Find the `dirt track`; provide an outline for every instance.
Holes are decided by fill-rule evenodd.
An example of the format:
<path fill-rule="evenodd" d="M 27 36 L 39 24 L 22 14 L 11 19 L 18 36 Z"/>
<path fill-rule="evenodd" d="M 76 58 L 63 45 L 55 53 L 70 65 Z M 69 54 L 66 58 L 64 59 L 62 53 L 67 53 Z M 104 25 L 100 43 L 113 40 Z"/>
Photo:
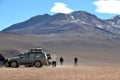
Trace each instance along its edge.
<path fill-rule="evenodd" d="M 118 66 L 104 67 L 96 66 L 98 67 L 94 66 L 95 67 L 91 66 L 87 66 L 71 67 L 67 66 L 61 67 L 62 66 L 55 68 L 48 67 L 38 68 L 23 68 L 25 67 L 17 68 L 1 68 L 0 71 L 0 78 L 1 78 L 0 80 L 120 80 L 120 68 Z"/>

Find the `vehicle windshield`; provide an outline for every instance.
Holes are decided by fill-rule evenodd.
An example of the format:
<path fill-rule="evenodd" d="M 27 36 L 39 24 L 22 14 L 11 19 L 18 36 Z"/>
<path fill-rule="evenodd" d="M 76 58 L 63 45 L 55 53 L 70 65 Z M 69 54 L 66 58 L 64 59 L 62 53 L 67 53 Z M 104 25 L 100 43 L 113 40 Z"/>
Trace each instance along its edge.
<path fill-rule="evenodd" d="M 20 55 L 14 55 L 16 56 L 12 57 L 13 58 L 20 58 Z"/>
<path fill-rule="evenodd" d="M 20 55 L 16 55 L 12 58 L 19 58 L 24 57 L 24 54 L 18 54 Z"/>

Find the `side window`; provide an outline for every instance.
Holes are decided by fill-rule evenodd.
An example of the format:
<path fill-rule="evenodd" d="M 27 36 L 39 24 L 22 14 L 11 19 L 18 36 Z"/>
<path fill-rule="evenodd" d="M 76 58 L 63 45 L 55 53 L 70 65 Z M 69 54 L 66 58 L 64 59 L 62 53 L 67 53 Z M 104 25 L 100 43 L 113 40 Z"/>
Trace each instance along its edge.
<path fill-rule="evenodd" d="M 31 54 L 30 53 L 29 58 L 35 58 L 35 54 Z"/>
<path fill-rule="evenodd" d="M 19 58 L 25 58 L 25 55 L 23 54 L 18 55 L 21 57 Z"/>
<path fill-rule="evenodd" d="M 37 59 L 39 56 L 40 58 L 44 58 L 45 57 L 44 53 L 40 53 L 36 55 Z"/>
<path fill-rule="evenodd" d="M 25 58 L 28 58 L 30 56 L 27 54 L 25 54 Z"/>

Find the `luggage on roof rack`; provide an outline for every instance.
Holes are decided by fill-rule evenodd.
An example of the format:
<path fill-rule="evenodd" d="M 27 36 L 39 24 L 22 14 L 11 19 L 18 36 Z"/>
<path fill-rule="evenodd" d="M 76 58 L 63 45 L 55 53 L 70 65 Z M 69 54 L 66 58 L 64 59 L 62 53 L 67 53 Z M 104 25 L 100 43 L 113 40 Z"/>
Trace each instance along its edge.
<path fill-rule="evenodd" d="M 33 48 L 29 50 L 31 51 L 29 52 L 42 52 L 42 48 Z"/>

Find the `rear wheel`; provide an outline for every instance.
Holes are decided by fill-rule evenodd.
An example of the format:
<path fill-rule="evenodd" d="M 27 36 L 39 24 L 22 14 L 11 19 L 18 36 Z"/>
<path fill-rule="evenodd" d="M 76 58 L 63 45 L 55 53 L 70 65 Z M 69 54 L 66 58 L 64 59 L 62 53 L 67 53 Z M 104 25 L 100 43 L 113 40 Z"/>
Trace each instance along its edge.
<path fill-rule="evenodd" d="M 53 61 L 52 63 L 52 67 L 56 67 L 57 64 L 56 61 Z"/>
<path fill-rule="evenodd" d="M 38 68 L 42 67 L 42 63 L 39 61 L 35 61 L 34 64 L 35 67 Z"/>
<path fill-rule="evenodd" d="M 19 67 L 18 63 L 16 61 L 12 61 L 14 62 L 11 62 L 11 67 L 15 68 Z"/>

